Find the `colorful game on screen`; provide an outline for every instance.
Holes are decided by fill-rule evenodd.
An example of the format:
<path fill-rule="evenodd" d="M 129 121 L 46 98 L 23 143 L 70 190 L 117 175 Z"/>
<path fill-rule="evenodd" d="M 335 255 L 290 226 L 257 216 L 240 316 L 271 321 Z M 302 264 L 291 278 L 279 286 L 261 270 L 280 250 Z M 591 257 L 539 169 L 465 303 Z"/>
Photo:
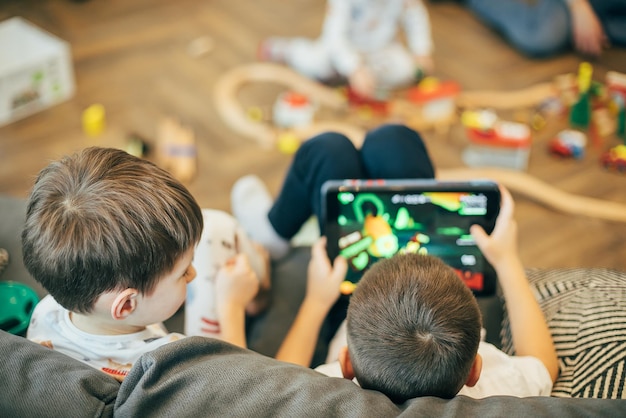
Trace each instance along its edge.
<path fill-rule="evenodd" d="M 495 274 L 482 255 L 469 231 L 470 225 L 479 224 L 489 232 L 492 230 L 499 205 L 497 186 L 490 186 L 489 190 L 443 191 L 385 190 L 385 188 L 357 189 L 344 188 L 328 193 L 326 198 L 335 200 L 334 204 L 327 201 L 327 207 L 334 220 L 326 225 L 329 239 L 329 255 L 340 254 L 349 261 L 349 273 L 341 289 L 344 294 L 350 294 L 365 270 L 380 258 L 388 258 L 397 253 L 415 253 L 436 255 L 451 266 L 475 293 L 491 293 L 495 284 Z"/>

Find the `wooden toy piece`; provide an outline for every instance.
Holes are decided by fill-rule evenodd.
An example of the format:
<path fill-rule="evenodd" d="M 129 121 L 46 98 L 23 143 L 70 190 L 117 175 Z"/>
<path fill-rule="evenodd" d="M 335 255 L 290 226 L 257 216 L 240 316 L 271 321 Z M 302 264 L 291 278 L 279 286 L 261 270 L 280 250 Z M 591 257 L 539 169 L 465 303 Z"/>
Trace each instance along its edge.
<path fill-rule="evenodd" d="M 490 168 L 461 168 L 457 169 L 440 169 L 437 173 L 437 179 L 444 180 L 491 179 L 502 184 L 510 190 L 524 195 L 529 198 L 554 209 L 566 213 L 580 215 L 617 222 L 626 222 L 626 204 L 622 203 L 575 195 L 561 190 L 524 172 L 504 169 Z"/>
<path fill-rule="evenodd" d="M 426 77 L 416 86 L 409 89 L 406 94 L 406 98 L 392 100 L 390 104 L 390 113 L 404 121 L 407 126 L 419 131 L 433 129 L 439 134 L 446 134 L 451 126 L 456 120 L 456 99 L 460 91 L 460 86 L 454 81 L 440 81 L 432 77 Z"/>
<path fill-rule="evenodd" d="M 596 109 L 592 110 L 591 115 L 591 127 L 593 127 L 594 133 L 599 138 L 595 140 L 594 143 L 600 143 L 600 138 L 604 138 L 616 132 L 616 120 L 611 117 L 608 107 L 601 107 Z"/>
<path fill-rule="evenodd" d="M 310 125 L 313 121 L 316 109 L 316 106 L 310 98 L 297 92 L 288 90 L 279 95 L 273 107 L 273 121 L 276 126 L 283 128 L 292 128 L 302 126 Z"/>
<path fill-rule="evenodd" d="M 616 123 L 616 134 L 626 141 L 626 74 L 613 71 L 609 71 L 606 75 L 606 82 L 608 93 L 615 107 L 614 112 Z"/>
<path fill-rule="evenodd" d="M 614 170 L 621 173 L 626 173 L 626 145 L 622 144 L 612 148 L 608 151 L 603 154 L 600 159 L 601 164 L 608 170 Z"/>
<path fill-rule="evenodd" d="M 531 146 L 531 131 L 528 125 L 516 122 L 496 120 L 489 129 L 482 129 L 467 127 L 466 132 L 471 144 L 463 151 L 462 158 L 466 165 L 473 167 L 487 166 L 494 167 L 502 167 L 510 169 L 526 170 Z"/>
<path fill-rule="evenodd" d="M 260 82 L 267 82 L 285 86 L 290 90 L 295 91 L 312 98 L 321 106 L 326 106 L 332 109 L 339 110 L 347 109 L 348 105 L 346 98 L 337 93 L 335 89 L 330 88 L 299 74 L 290 68 L 274 63 L 254 63 L 234 68 L 223 75 L 216 84 L 214 92 L 214 98 L 218 112 L 229 127 L 240 134 L 256 141 L 264 146 L 275 146 L 277 139 L 277 131 L 274 127 L 251 120 L 247 116 L 238 100 L 238 93 L 241 88 L 248 84 Z M 344 133 L 357 143 L 362 142 L 364 133 L 350 124 L 339 122 L 319 124 L 315 122 L 309 126 L 300 127 L 293 129 L 293 133 L 303 139 L 308 138 L 311 133 L 321 133 L 326 129 L 330 129 Z M 357 135 L 353 139 L 351 135 Z"/>
<path fill-rule="evenodd" d="M 565 74 L 559 75 L 554 78 L 554 84 L 559 93 L 559 95 L 562 101 L 564 106 L 569 107 L 571 106 L 578 100 L 579 94 L 576 75 L 572 73 Z"/>
<path fill-rule="evenodd" d="M 206 55 L 212 51 L 215 47 L 215 40 L 208 36 L 201 36 L 194 39 L 189 43 L 187 48 L 187 52 L 191 57 L 196 58 L 200 58 Z"/>
<path fill-rule="evenodd" d="M 181 126 L 181 124 L 172 118 L 166 117 L 161 120 L 158 125 L 157 132 L 156 160 L 160 167 L 170 172 L 175 178 L 184 183 L 189 182 L 195 176 L 197 168 L 197 148 L 194 134 L 191 129 Z"/>
<path fill-rule="evenodd" d="M 532 108 L 551 98 L 558 97 L 559 91 L 554 82 L 545 82 L 526 88 L 509 91 L 490 90 L 470 91 L 464 91 L 460 93 L 456 100 L 458 106 L 462 108 L 483 108 L 487 107 L 499 109 Z"/>

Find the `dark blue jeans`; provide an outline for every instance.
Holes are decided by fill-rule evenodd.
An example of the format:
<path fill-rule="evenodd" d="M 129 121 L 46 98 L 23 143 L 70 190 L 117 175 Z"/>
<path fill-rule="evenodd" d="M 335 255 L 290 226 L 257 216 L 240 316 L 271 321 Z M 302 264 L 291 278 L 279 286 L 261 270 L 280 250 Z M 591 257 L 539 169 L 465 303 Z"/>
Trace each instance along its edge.
<path fill-rule="evenodd" d="M 291 239 L 313 214 L 321 221 L 321 187 L 325 181 L 341 179 L 381 179 L 434 178 L 434 168 L 424 144 L 419 134 L 403 125 L 385 125 L 368 133 L 360 150 L 356 149 L 351 141 L 342 134 L 332 132 L 321 134 L 304 142 L 296 153 L 286 176 L 282 189 L 268 215 L 270 221 L 276 232 L 285 239 Z M 323 227 L 320 222 L 320 232 L 324 234 Z"/>
<path fill-rule="evenodd" d="M 526 55 L 534 57 L 545 57 L 553 55 L 571 47 L 572 43 L 572 37 L 571 18 L 565 0 L 467 0 L 467 6 L 483 21 L 501 33 L 513 46 Z M 590 4 L 601 22 L 606 33 L 612 44 L 626 46 L 626 0 L 590 0 Z"/>

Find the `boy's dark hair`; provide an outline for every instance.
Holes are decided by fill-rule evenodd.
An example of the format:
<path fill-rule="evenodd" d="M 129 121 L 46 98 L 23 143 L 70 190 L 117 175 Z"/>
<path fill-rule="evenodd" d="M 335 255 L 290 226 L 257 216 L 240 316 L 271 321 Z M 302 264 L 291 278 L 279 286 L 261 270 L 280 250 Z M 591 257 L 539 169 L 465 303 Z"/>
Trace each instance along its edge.
<path fill-rule="evenodd" d="M 89 313 L 98 297 L 104 292 L 127 287 L 137 288 L 141 293 L 150 294 L 162 276 L 170 272 L 180 257 L 197 243 L 202 233 L 203 221 L 201 210 L 194 198 L 186 188 L 169 174 L 152 163 L 116 149 L 91 147 L 51 163 L 39 173 L 29 198 L 22 240 L 24 263 L 31 275 L 63 306 L 70 311 Z"/>
<path fill-rule="evenodd" d="M 480 339 L 481 319 L 480 310 L 473 294 L 452 269 L 435 256 L 404 254 L 376 262 L 366 273 L 351 296 L 347 317 L 348 347 L 355 375 L 362 387 L 379 391 L 398 403 L 420 396 L 454 397 L 466 382 L 472 364 L 476 356 Z"/>

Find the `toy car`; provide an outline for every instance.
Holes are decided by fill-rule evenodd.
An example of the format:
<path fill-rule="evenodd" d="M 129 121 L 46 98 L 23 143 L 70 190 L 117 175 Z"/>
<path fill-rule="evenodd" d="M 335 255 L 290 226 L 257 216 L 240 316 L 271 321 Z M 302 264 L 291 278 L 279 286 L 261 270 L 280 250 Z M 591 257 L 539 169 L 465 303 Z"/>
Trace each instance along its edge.
<path fill-rule="evenodd" d="M 465 127 L 476 130 L 487 131 L 493 129 L 495 124 L 498 120 L 498 117 L 494 111 L 489 109 L 483 109 L 481 110 L 467 110 L 462 113 L 461 121 Z"/>
<path fill-rule="evenodd" d="M 276 126 L 283 128 L 291 128 L 309 125 L 313 120 L 316 109 L 316 107 L 307 96 L 293 91 L 287 91 L 278 96 L 273 108 L 273 121 Z"/>
<path fill-rule="evenodd" d="M 531 137 L 531 132 L 528 125 L 516 122 L 496 120 L 491 127 L 486 129 L 481 127 L 477 128 L 466 125 L 466 132 L 471 142 L 478 144 L 492 146 L 516 148 L 526 148 L 530 147 Z"/>
<path fill-rule="evenodd" d="M 626 145 L 619 145 L 612 148 L 606 152 L 600 157 L 600 161 L 605 168 L 611 170 L 615 170 L 621 173 L 626 172 Z"/>
<path fill-rule="evenodd" d="M 587 140 L 585 134 L 579 131 L 571 130 L 562 130 L 549 144 L 549 150 L 552 154 L 564 157 L 573 157 L 577 159 L 583 158 L 584 156 Z"/>

